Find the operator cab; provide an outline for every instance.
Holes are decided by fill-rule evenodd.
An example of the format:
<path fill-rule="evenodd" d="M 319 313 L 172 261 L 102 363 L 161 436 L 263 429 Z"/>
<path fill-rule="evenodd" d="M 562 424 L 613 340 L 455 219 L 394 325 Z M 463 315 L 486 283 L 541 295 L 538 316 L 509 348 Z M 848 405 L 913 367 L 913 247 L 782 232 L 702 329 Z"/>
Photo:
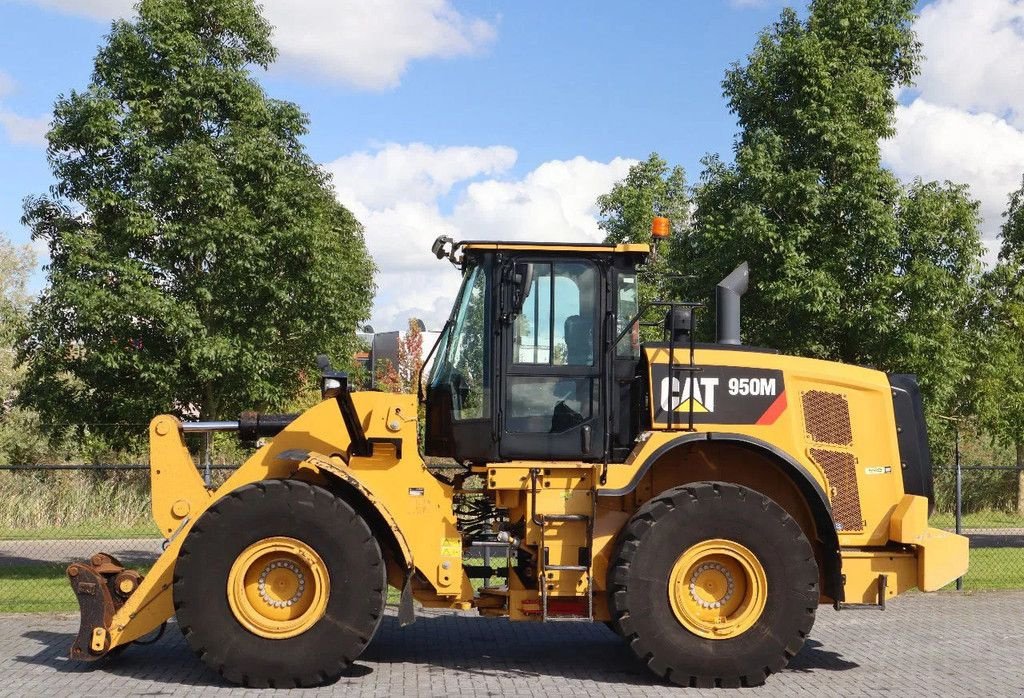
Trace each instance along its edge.
<path fill-rule="evenodd" d="M 609 347 L 637 311 L 636 269 L 650 254 L 647 244 L 604 245 L 531 243 L 455 242 L 440 237 L 433 249 L 439 258 L 449 257 L 463 272 L 463 282 L 450 318 L 440 336 L 426 392 L 425 454 L 476 463 L 528 459 L 600 461 L 624 459 L 638 431 L 631 406 L 641 387 L 635 379 L 639 353 L 636 333 L 626 333 L 612 352 Z"/>

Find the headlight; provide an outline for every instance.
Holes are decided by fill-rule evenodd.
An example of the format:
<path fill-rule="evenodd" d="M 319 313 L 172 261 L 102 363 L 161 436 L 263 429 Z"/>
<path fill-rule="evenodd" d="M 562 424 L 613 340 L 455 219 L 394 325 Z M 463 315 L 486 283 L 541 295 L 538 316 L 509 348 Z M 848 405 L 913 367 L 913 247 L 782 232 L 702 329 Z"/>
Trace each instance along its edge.
<path fill-rule="evenodd" d="M 321 388 L 322 398 L 336 397 L 339 392 L 342 388 L 342 383 L 339 379 L 330 377 L 325 377 L 321 379 Z"/>

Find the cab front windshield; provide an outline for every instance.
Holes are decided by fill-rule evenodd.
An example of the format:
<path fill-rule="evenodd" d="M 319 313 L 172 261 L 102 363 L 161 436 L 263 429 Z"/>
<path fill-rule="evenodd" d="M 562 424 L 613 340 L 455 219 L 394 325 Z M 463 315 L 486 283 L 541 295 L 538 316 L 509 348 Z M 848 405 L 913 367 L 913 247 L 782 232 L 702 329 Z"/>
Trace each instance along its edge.
<path fill-rule="evenodd" d="M 448 388 L 452 396 L 453 417 L 456 421 L 489 417 L 489 377 L 487 373 L 486 328 L 488 320 L 486 309 L 487 294 L 486 273 L 482 267 L 476 266 L 466 272 L 454 312 L 438 347 L 438 355 L 431 373 L 430 385 L 434 388 Z"/>

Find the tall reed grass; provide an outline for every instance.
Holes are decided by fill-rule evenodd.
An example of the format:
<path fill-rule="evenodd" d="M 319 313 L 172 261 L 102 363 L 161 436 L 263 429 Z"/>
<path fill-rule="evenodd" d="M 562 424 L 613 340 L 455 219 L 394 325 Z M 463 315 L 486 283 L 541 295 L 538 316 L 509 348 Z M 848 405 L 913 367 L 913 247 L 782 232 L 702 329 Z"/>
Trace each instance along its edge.
<path fill-rule="evenodd" d="M 49 531 L 55 529 L 72 529 L 75 535 L 88 534 L 101 535 L 127 529 L 144 529 L 151 520 L 148 470 L 112 470 L 0 472 L 0 537 L 21 537 L 36 531 Z"/>

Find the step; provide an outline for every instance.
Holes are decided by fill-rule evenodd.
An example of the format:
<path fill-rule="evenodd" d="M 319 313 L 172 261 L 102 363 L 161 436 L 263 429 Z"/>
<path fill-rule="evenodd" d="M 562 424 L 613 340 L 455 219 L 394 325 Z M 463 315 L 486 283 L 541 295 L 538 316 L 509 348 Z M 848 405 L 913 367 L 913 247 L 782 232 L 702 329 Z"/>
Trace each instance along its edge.
<path fill-rule="evenodd" d="M 482 565 L 464 565 L 463 569 L 468 577 L 476 579 L 489 579 L 492 577 L 507 578 L 509 572 L 504 568 L 498 568 Z"/>
<path fill-rule="evenodd" d="M 544 522 L 566 522 L 579 521 L 584 522 L 590 520 L 590 516 L 582 514 L 540 514 L 541 517 Z"/>

